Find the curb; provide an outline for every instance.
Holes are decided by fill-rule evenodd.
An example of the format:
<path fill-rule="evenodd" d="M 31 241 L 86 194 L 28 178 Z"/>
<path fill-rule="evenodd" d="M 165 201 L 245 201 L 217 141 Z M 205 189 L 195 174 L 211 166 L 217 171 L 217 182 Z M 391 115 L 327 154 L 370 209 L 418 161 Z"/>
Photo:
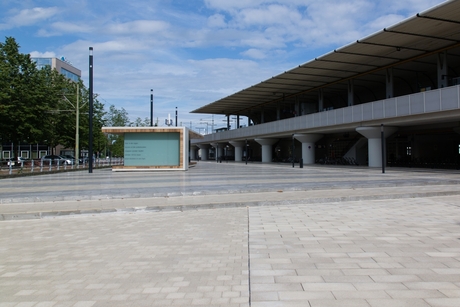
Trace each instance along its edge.
<path fill-rule="evenodd" d="M 89 215 L 111 213 L 155 212 L 181 212 L 195 210 L 202 210 L 249 207 L 258 207 L 282 205 L 302 205 L 328 203 L 334 203 L 358 201 L 373 200 L 379 200 L 402 199 L 428 197 L 451 196 L 460 195 L 460 191 L 442 191 L 440 192 L 426 192 L 385 195 L 364 195 L 336 197 L 323 197 L 295 199 L 288 199 L 280 201 L 257 201 L 239 202 L 213 203 L 193 205 L 152 206 L 120 208 L 90 209 L 54 211 L 21 212 L 0 214 L 0 221 L 25 220 L 36 219 L 53 218 L 65 216 L 82 215 Z"/>

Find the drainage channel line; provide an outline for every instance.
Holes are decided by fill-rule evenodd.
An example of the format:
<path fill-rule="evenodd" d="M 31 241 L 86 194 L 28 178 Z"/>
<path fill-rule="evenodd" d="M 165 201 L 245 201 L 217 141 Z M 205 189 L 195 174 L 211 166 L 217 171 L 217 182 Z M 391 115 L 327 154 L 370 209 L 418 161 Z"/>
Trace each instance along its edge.
<path fill-rule="evenodd" d="M 247 211 L 248 219 L 247 217 L 248 225 L 247 230 L 248 234 L 248 238 L 247 236 L 248 242 L 248 286 L 249 302 L 249 306 L 251 306 L 251 300 L 252 302 L 251 293 L 251 267 L 250 248 L 250 211 L 249 213 L 250 208 L 248 207 L 247 206 Z"/>

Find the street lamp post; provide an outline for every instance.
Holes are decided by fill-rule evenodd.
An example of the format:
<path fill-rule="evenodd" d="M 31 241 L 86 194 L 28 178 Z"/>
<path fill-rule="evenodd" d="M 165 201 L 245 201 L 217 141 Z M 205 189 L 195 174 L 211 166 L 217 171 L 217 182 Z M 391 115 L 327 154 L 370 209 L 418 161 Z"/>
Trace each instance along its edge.
<path fill-rule="evenodd" d="M 150 102 L 150 126 L 153 127 L 153 89 L 151 89 Z"/>
<path fill-rule="evenodd" d="M 76 125 L 75 144 L 75 158 L 76 160 L 75 162 L 78 166 L 79 162 L 79 85 L 77 82 L 77 87 L 76 106 Z"/>
<path fill-rule="evenodd" d="M 93 173 L 93 47 L 89 47 L 89 148 L 88 153 L 89 169 L 89 173 Z"/>

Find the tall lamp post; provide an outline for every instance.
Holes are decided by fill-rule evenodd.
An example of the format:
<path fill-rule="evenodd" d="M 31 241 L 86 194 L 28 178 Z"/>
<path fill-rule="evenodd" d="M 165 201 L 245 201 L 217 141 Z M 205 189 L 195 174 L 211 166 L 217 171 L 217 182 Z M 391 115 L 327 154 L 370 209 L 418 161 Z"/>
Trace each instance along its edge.
<path fill-rule="evenodd" d="M 93 173 L 93 47 L 89 47 L 89 148 L 88 153 L 89 169 L 89 173 Z"/>
<path fill-rule="evenodd" d="M 151 89 L 150 102 L 150 126 L 153 127 L 153 89 Z"/>

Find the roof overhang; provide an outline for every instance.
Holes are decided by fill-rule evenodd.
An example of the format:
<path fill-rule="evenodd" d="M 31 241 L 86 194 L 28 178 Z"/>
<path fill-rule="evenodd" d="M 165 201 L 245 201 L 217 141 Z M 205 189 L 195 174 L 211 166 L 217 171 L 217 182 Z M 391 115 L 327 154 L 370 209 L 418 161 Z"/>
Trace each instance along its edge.
<path fill-rule="evenodd" d="M 447 51 L 460 46 L 460 1 L 447 1 L 439 5 L 374 34 L 347 45 L 276 76 L 226 97 L 192 111 L 191 113 L 235 115 L 249 115 L 253 110 L 301 95 L 310 95 L 317 97 L 318 90 L 327 87 L 332 89 L 336 87 L 341 89 L 348 80 L 358 80 L 365 76 L 366 82 L 372 82 L 373 74 L 383 73 L 385 69 L 405 64 L 408 70 L 422 70 L 425 63 L 421 59 L 443 51 Z"/>

